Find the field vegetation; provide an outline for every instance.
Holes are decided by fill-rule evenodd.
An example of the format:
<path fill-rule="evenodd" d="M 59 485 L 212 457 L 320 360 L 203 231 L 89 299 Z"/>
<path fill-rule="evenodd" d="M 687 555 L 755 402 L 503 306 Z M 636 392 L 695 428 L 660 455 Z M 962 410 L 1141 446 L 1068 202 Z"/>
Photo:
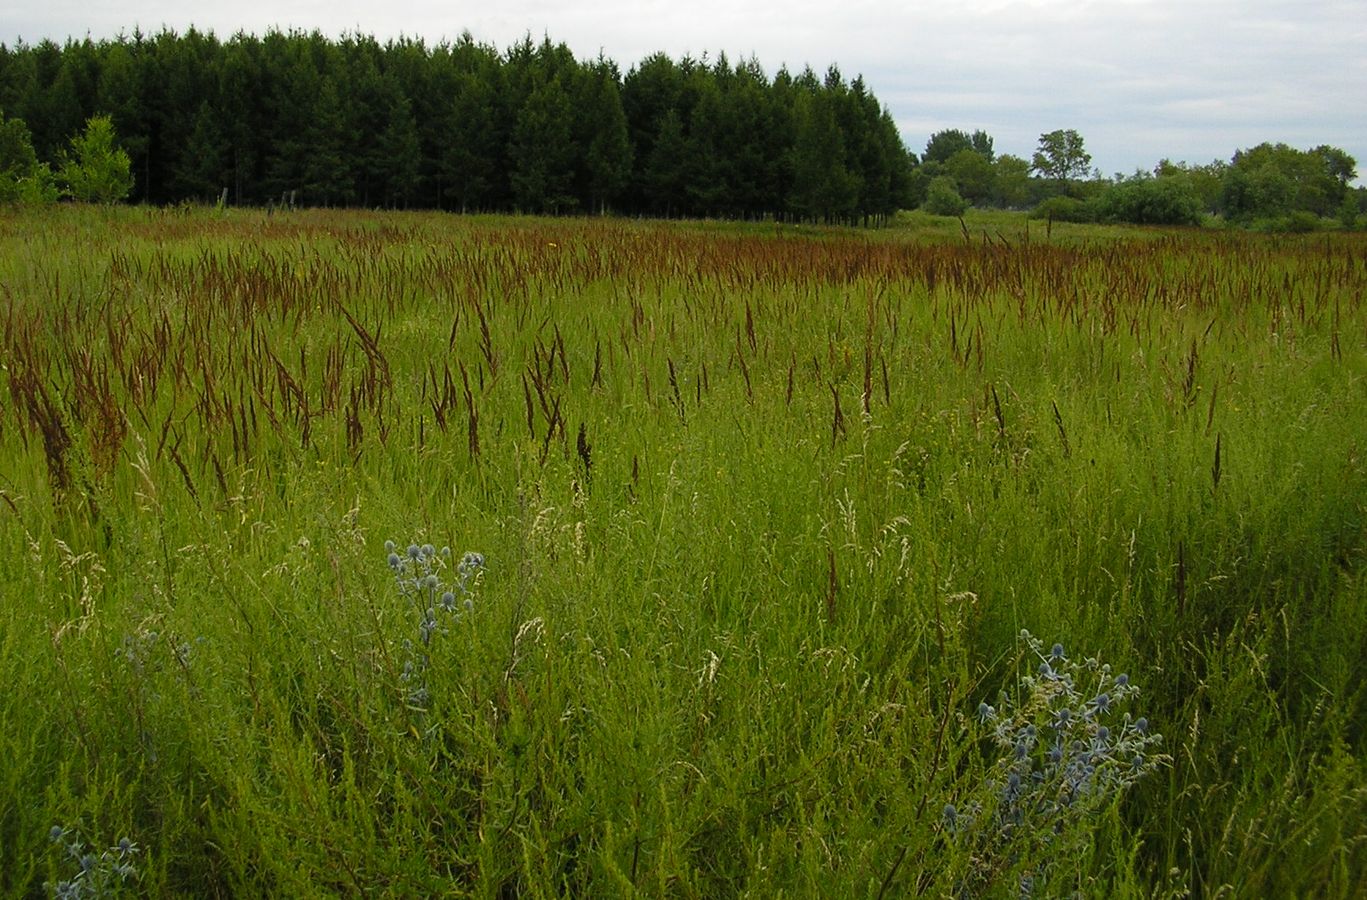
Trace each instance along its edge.
<path fill-rule="evenodd" d="M 885 230 L 382 213 L 55 206 L 0 214 L 0 892 L 7 896 L 1016 896 L 1357 896 L 1367 878 L 1367 237 L 1106 228 L 971 212 L 962 222 L 919 214 Z"/>

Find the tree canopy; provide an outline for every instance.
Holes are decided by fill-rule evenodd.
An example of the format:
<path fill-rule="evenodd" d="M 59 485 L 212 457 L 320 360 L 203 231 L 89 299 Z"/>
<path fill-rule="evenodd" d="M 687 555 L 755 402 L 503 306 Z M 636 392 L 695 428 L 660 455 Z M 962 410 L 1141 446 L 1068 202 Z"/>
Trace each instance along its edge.
<path fill-rule="evenodd" d="M 577 60 L 565 45 L 526 38 L 502 52 L 465 34 L 453 43 L 428 44 L 408 39 L 382 43 L 361 34 L 331 40 L 314 31 L 237 35 L 227 41 L 193 30 L 116 38 L 0 47 L 0 106 L 34 129 L 29 142 L 38 160 L 57 161 L 67 142 L 91 117 L 104 117 L 128 159 L 134 201 L 159 203 L 216 199 L 226 190 L 231 203 L 295 202 L 309 204 L 551 212 L 604 212 L 868 222 L 907 205 L 913 159 L 888 113 L 860 77 L 849 82 L 839 71 L 766 74 L 756 62 L 650 56 L 624 75 L 609 59 Z"/>
<path fill-rule="evenodd" d="M 1091 155 L 1085 151 L 1083 138 L 1077 131 L 1060 129 L 1040 135 L 1038 148 L 1033 157 L 1032 168 L 1045 177 L 1063 181 L 1079 178 L 1087 174 L 1091 163 Z"/>

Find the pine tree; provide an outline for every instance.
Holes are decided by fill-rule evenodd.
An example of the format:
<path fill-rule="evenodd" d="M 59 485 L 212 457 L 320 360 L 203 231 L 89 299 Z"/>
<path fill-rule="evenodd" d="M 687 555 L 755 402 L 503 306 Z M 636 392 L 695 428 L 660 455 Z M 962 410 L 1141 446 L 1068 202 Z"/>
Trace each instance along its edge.
<path fill-rule="evenodd" d="M 581 144 L 585 146 L 586 193 L 590 208 L 604 213 L 609 205 L 618 198 L 629 182 L 632 162 L 632 150 L 615 69 L 600 59 L 599 64 L 586 73 L 584 80 L 586 86 L 580 106 Z"/>
<path fill-rule="evenodd" d="M 573 142 L 573 109 L 559 75 L 532 90 L 517 117 L 510 148 L 511 182 L 517 206 L 522 210 L 555 213 L 568 211 L 578 203 L 573 191 L 577 150 Z"/>
<path fill-rule="evenodd" d="M 687 202 L 686 185 L 686 163 L 688 148 L 681 120 L 677 111 L 670 109 L 664 114 L 643 172 L 644 197 L 648 210 L 668 217 L 680 214 Z"/>
<path fill-rule="evenodd" d="M 501 149 L 498 145 L 495 86 L 491 77 L 469 72 L 458 74 L 450 107 L 448 128 L 442 144 L 441 173 L 447 187 L 447 193 L 461 211 L 486 208 L 493 204 L 496 175 L 501 166 Z"/>
<path fill-rule="evenodd" d="M 179 167 L 175 174 L 178 191 L 182 196 L 202 200 L 213 200 L 226 185 L 227 167 L 225 163 L 228 153 L 216 110 L 206 101 L 201 106 L 195 117 L 193 128 Z"/>

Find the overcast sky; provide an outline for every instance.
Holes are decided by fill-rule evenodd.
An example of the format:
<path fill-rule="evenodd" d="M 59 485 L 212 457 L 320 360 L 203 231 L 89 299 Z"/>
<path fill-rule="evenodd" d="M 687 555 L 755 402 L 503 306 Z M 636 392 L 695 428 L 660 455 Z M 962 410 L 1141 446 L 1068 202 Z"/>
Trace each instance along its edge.
<path fill-rule="evenodd" d="M 782 65 L 823 71 L 834 62 L 849 79 L 860 73 L 897 121 L 910 150 L 921 152 L 929 135 L 943 128 L 984 129 L 994 136 L 997 152 L 1031 156 L 1040 133 L 1058 128 L 1076 128 L 1104 174 L 1149 169 L 1162 157 L 1203 163 L 1264 141 L 1283 141 L 1303 149 L 1325 143 L 1347 150 L 1367 171 L 1367 0 L 940 0 L 841 0 L 833 3 L 808 0 L 557 0 L 240 0 L 229 2 L 198 0 L 0 0 L 0 41 L 113 37 L 121 31 L 199 28 L 226 38 L 240 30 L 259 34 L 270 28 L 372 33 L 382 40 L 403 35 L 439 42 L 469 30 L 476 39 L 504 49 L 527 33 L 565 43 L 582 59 L 602 52 L 626 70 L 651 52 L 757 58 L 770 75 Z"/>

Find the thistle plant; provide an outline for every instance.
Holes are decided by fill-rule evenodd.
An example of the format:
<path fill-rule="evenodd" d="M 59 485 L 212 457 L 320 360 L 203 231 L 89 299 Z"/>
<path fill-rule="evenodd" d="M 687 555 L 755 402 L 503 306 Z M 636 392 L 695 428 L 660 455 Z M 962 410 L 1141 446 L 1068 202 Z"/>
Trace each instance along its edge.
<path fill-rule="evenodd" d="M 943 811 L 943 824 L 972 854 L 973 871 L 960 886 L 965 895 L 978 895 L 1013 874 L 1021 896 L 1029 896 L 1046 885 L 1058 860 L 1076 856 L 1063 851 L 1086 838 L 1088 824 L 1138 780 L 1169 760 L 1157 752 L 1163 736 L 1152 731 L 1146 719 L 1121 710 L 1139 692 L 1126 673 L 1113 674 L 1111 666 L 1092 657 L 1076 660 L 1058 642 L 1049 648 L 1026 630 L 1020 635 L 1032 673 L 1021 676 L 1016 700 L 1003 691 L 996 706 L 982 701 L 976 711 L 980 732 L 998 752 L 986 778 L 960 808 L 950 803 Z"/>
<path fill-rule="evenodd" d="M 129 879 L 135 879 L 138 873 L 133 861 L 141 849 L 128 837 L 122 838 L 114 845 L 96 854 L 74 830 L 55 824 L 49 832 L 49 840 L 64 850 L 67 864 L 76 868 L 71 877 L 55 882 L 45 882 L 44 887 L 49 895 L 60 900 L 83 900 L 87 898 L 105 898 L 117 896 Z"/>
<path fill-rule="evenodd" d="M 410 544 L 402 555 L 393 541 L 386 541 L 385 545 L 389 567 L 394 575 L 399 594 L 411 603 L 418 621 L 417 642 L 408 637 L 403 640 L 403 668 L 401 676 L 406 688 L 405 702 L 412 710 L 425 712 L 431 703 L 427 677 L 432 643 L 437 634 L 446 634 L 452 625 L 474 614 L 473 587 L 484 567 L 483 554 L 467 551 L 455 566 L 455 581 L 449 583 L 443 578 L 452 556 L 449 546 L 437 551 L 432 544 Z"/>

